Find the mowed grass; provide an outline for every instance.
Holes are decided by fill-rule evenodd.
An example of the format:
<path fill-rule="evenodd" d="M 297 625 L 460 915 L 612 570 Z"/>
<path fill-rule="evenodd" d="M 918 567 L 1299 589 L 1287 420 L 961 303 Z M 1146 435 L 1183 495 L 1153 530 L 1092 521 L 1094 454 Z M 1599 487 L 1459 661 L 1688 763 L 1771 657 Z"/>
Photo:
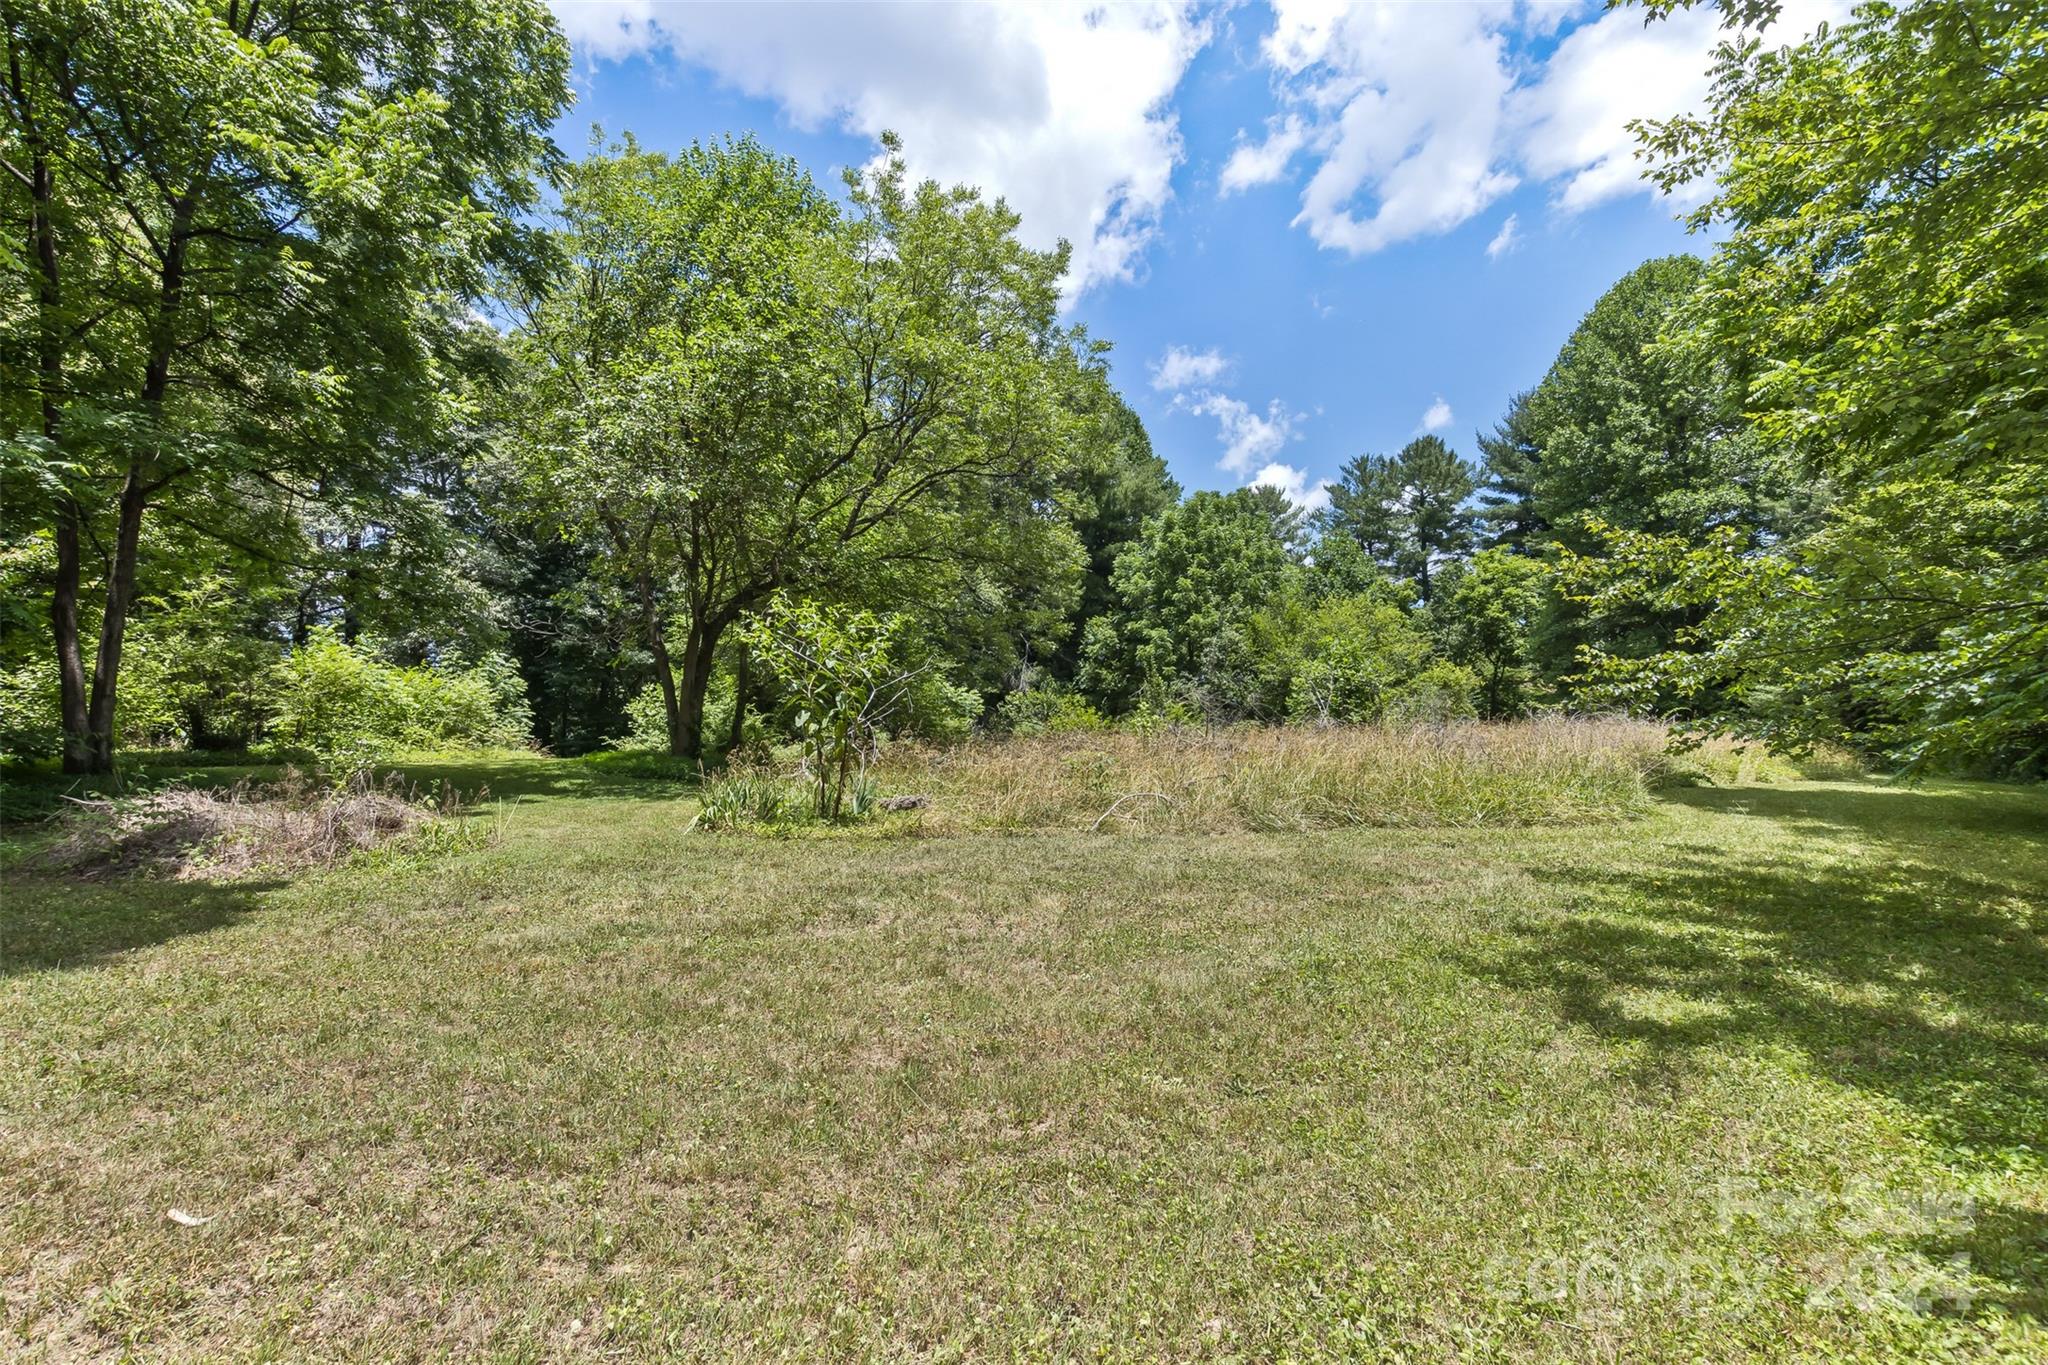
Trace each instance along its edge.
<path fill-rule="evenodd" d="M 2039 1360 L 2048 1336 L 2048 795 L 1983 785 L 1804 784 L 1679 792 L 1638 818 L 1551 828 L 761 840 L 686 833 L 692 804 L 665 788 L 531 759 L 468 776 L 514 798 L 494 845 L 427 860 L 382 855 L 291 883 L 6 881 L 0 928 L 0 1356 L 59 1359 L 808 1359 Z"/>

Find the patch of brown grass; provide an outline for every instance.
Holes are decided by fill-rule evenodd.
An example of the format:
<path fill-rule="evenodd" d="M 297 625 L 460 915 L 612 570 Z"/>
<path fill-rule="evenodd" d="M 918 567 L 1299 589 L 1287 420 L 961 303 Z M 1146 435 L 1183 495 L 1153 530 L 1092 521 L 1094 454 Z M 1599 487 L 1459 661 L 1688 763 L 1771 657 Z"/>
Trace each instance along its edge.
<path fill-rule="evenodd" d="M 260 787 L 244 782 L 223 790 L 175 785 L 141 795 L 79 803 L 63 818 L 66 828 L 58 839 L 27 862 L 32 870 L 91 879 L 140 874 L 187 878 L 230 878 L 259 872 L 288 873 L 326 866 L 414 831 L 434 817 L 430 807 L 389 784 L 379 787 L 362 780 L 338 792 L 314 787 L 289 772 L 281 782 Z"/>
<path fill-rule="evenodd" d="M 877 773 L 886 790 L 929 795 L 924 827 L 935 830 L 1140 829 L 1181 832 L 1288 831 L 1369 826 L 1454 827 L 1567 823 L 1635 814 L 1667 765 L 1665 729 L 1650 723 L 1609 718 L 1419 727 L 1299 727 L 1050 736 L 982 742 L 944 749 L 900 745 L 884 754 Z"/>

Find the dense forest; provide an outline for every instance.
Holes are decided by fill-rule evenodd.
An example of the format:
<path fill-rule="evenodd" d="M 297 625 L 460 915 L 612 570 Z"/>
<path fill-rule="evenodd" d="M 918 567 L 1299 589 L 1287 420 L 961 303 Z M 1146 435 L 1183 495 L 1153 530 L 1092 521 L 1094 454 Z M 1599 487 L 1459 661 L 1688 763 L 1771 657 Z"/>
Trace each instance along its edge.
<path fill-rule="evenodd" d="M 1649 174 L 1670 189 L 1713 179 L 1693 218 L 1703 252 L 1645 262 L 1615 280 L 1512 406 L 1466 451 L 1433 435 L 1354 458 L 1312 518 L 1270 487 L 1183 494 L 1117 390 L 1115 352 L 1061 316 L 1066 251 L 1026 247 L 1011 209 L 971 188 L 912 182 L 895 153 L 829 187 L 749 135 L 658 155 L 623 135 L 572 161 L 548 137 L 570 100 L 568 47 L 538 0 L 180 4 L 7 4 L 0 227 L 0 744 L 9 758 L 101 773 L 139 747 L 303 753 L 341 770 L 402 747 L 530 743 L 564 755 L 633 744 L 707 764 L 799 734 L 818 717 L 814 672 L 859 655 L 876 731 L 937 738 L 1126 725 L 1436 721 L 1617 708 L 1790 748 L 1842 743 L 1893 769 L 2040 776 L 2048 760 L 2048 31 L 2038 7 L 1965 0 L 1874 7 L 1793 47 L 1731 36 L 1705 113 L 1640 129 Z"/>

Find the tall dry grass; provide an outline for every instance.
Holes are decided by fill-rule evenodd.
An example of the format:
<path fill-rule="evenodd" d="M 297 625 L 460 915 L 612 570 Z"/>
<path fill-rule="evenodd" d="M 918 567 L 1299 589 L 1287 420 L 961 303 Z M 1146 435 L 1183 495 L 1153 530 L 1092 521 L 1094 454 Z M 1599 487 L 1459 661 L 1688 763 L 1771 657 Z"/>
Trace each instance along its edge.
<path fill-rule="evenodd" d="M 1485 826 L 1587 821 L 1635 814 L 1647 805 L 1651 786 L 1666 770 L 1666 733 L 1660 725 L 1620 719 L 1547 719 L 1520 723 L 1416 727 L 1269 728 L 1136 734 L 1091 734 L 976 742 L 951 748 L 895 747 L 883 754 L 877 774 L 886 792 L 926 794 L 925 824 L 934 830 L 1139 829 L 1188 832 L 1291 831 L 1367 826 Z"/>

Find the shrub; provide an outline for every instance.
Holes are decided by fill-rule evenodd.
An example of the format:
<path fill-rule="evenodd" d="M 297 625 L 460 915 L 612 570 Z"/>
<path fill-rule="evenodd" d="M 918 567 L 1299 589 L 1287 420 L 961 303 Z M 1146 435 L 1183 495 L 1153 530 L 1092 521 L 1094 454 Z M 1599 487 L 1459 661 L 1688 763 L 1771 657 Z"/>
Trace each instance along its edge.
<path fill-rule="evenodd" d="M 23 761 L 53 756 L 60 751 L 62 740 L 58 676 L 54 664 L 38 659 L 0 674 L 0 761 Z"/>
<path fill-rule="evenodd" d="M 982 695 L 972 689 L 956 685 L 940 673 L 927 671 L 911 683 L 898 713 L 892 718 L 893 728 L 900 736 L 943 742 L 959 741 L 970 735 L 983 710 Z"/>
<path fill-rule="evenodd" d="M 1058 684 L 1047 683 L 1010 693 L 1003 698 L 997 713 L 998 725 L 1009 733 L 1025 737 L 1049 734 L 1095 733 L 1109 728 L 1107 720 L 1083 698 Z"/>
<path fill-rule="evenodd" d="M 802 775 L 812 786 L 816 814 L 832 820 L 844 815 L 849 790 L 855 788 L 877 748 L 879 734 L 903 715 L 907 698 L 918 684 L 937 675 L 933 669 L 906 667 L 900 660 L 901 617 L 877 618 L 874 614 L 778 596 L 766 611 L 745 622 L 739 638 L 780 681 L 789 699 L 789 724 L 804 754 Z"/>
<path fill-rule="evenodd" d="M 384 663 L 367 650 L 324 631 L 280 661 L 267 680 L 270 734 L 275 743 L 312 754 L 322 771 L 338 779 L 363 770 L 401 749 L 519 744 L 525 740 L 531 720 L 514 667 L 500 655 L 467 666 L 403 668 Z"/>
<path fill-rule="evenodd" d="M 1468 668 L 1438 660 L 1393 690 L 1387 699 L 1385 714 L 1388 719 L 1405 722 L 1441 723 L 1475 717 L 1479 680 Z"/>

